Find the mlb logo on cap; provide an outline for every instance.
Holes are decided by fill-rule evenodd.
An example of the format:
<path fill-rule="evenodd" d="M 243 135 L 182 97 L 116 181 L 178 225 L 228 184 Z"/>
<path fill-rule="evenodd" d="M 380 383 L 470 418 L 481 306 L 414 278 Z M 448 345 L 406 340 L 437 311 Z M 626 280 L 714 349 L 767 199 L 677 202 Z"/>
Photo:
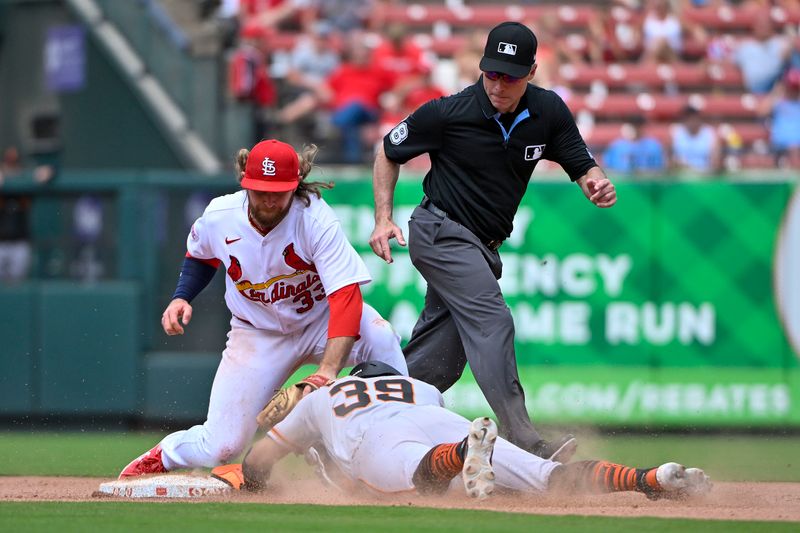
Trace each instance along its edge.
<path fill-rule="evenodd" d="M 517 47 L 516 45 L 510 43 L 500 42 L 498 48 L 498 52 L 504 54 L 512 55 L 516 55 Z"/>
<path fill-rule="evenodd" d="M 266 140 L 258 143 L 249 153 L 245 170 L 245 174 L 241 182 L 242 188 L 266 192 L 283 192 L 294 191 L 299 183 L 299 159 L 297 153 L 291 145 L 275 140 Z"/>

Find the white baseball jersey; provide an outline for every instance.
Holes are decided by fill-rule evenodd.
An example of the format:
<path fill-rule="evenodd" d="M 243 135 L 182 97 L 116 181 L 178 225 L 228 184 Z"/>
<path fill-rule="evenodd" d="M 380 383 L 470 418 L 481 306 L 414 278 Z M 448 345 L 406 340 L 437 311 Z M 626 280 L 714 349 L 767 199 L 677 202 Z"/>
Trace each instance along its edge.
<path fill-rule="evenodd" d="M 343 378 L 306 396 L 285 419 L 268 432 L 268 437 L 298 453 L 303 453 L 309 446 L 322 444 L 332 459 L 345 475 L 379 492 L 398 492 L 414 490 L 413 475 L 423 456 L 437 444 L 458 442 L 467 436 L 470 426 L 467 419 L 444 408 L 442 394 L 434 387 L 416 379 L 404 376 L 386 376 L 373 378 Z M 559 463 L 541 459 L 500 438 L 496 442 L 493 462 L 498 486 L 520 491 L 539 491 L 546 490 L 550 473 Z"/>
<path fill-rule="evenodd" d="M 309 207 L 295 196 L 286 217 L 264 237 L 251 224 L 248 218 L 248 199 L 246 190 L 212 199 L 202 216 L 194 223 L 187 241 L 188 254 L 197 259 L 220 259 L 226 268 L 226 302 L 232 314 L 260 329 L 283 333 L 293 332 L 324 316 L 328 307 L 326 295 L 353 283 L 366 284 L 371 278 L 363 261 L 347 240 L 332 210 L 325 201 L 311 194 Z"/>
<path fill-rule="evenodd" d="M 201 259 L 221 259 L 226 267 L 226 302 L 233 315 L 225 349 L 212 386 L 206 422 L 186 430 L 173 433 L 162 440 L 162 460 L 167 469 L 209 467 L 226 462 L 242 452 L 251 443 L 257 428 L 256 415 L 293 372 L 303 364 L 321 364 L 328 339 L 328 323 L 330 311 L 326 295 L 352 283 L 364 283 L 370 280 L 365 265 L 345 238 L 331 209 L 325 202 L 312 196 L 309 207 L 295 197 L 285 218 L 264 237 L 249 224 L 246 191 L 214 199 L 195 223 L 188 239 L 190 256 Z M 370 360 L 382 361 L 406 375 L 407 368 L 397 334 L 375 309 L 363 303 L 359 335 L 344 366 L 352 366 Z"/>
<path fill-rule="evenodd" d="M 321 441 L 333 460 L 349 475 L 353 472 L 352 459 L 367 430 L 412 409 L 417 413 L 420 407 L 433 406 L 438 410 L 444 405 L 441 393 L 433 386 L 418 380 L 403 376 L 387 376 L 372 378 L 361 378 L 353 377 L 337 380 L 333 385 L 321 388 L 304 398 L 289 415 L 269 432 L 269 436 L 301 453 L 310 446 Z"/>

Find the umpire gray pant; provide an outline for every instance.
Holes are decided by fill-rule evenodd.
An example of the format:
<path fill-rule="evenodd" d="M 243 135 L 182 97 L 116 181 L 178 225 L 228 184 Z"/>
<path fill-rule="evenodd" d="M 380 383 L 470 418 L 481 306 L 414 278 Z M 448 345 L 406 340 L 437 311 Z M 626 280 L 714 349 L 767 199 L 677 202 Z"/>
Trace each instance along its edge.
<path fill-rule="evenodd" d="M 447 390 L 461 377 L 467 361 L 479 386 L 498 419 L 502 437 L 529 451 L 540 439 L 530 420 L 525 405 L 524 393 L 518 375 L 514 345 L 514 322 L 498 283 L 502 270 L 502 263 L 499 254 L 485 246 L 474 233 L 441 212 L 436 214 L 419 205 L 413 212 L 409 224 L 409 253 L 413 264 L 427 282 L 425 305 L 404 351 L 410 375 L 436 386 L 441 391 Z"/>

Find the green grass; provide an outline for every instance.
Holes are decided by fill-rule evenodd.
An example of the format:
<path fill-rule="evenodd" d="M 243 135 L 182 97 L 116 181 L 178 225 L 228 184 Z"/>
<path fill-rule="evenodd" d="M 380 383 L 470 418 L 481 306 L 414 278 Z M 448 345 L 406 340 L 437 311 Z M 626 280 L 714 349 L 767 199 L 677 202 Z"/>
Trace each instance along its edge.
<path fill-rule="evenodd" d="M 108 477 L 115 476 L 129 461 L 154 446 L 164 435 L 153 433 L 93 432 L 70 433 L 31 432 L 1 432 L 0 437 L 0 475 L 22 475 Z"/>
<path fill-rule="evenodd" d="M 628 527 L 640 531 L 795 531 L 797 524 L 770 522 L 711 521 L 674 519 L 561 516 L 541 516 L 483 511 L 387 507 L 345 507 L 227 503 L 158 503 L 99 501 L 95 502 L 0 502 L 0 523 L 5 531 L 51 531 L 57 527 L 60 532 L 95 530 L 108 531 L 156 531 L 181 529 L 195 531 L 263 530 L 272 531 L 349 531 L 363 529 L 385 532 L 398 531 L 508 531 L 557 530 L 561 533 L 575 531 L 618 531 Z M 667 435 L 656 437 L 634 435 L 602 436 L 582 434 L 578 458 L 602 458 L 635 466 L 648 466 L 671 460 L 704 467 L 716 480 L 800 481 L 800 465 L 794 463 L 800 437 Z M 0 475 L 49 475 L 113 477 L 132 458 L 153 446 L 164 435 L 155 433 L 91 432 L 72 433 L 0 432 Z"/>
<path fill-rule="evenodd" d="M 580 443 L 578 458 L 600 458 L 639 467 L 652 466 L 671 460 L 704 468 L 717 481 L 800 481 L 800 437 L 723 435 L 717 436 L 667 435 L 656 437 L 629 435 L 607 437 L 579 435 Z M 46 475 L 114 477 L 128 461 L 153 446 L 164 435 L 153 433 L 56 433 L 0 432 L 0 475 Z"/>
<path fill-rule="evenodd" d="M 671 434 L 658 436 L 625 435 L 609 437 L 580 437 L 578 458 L 599 458 L 639 467 L 655 466 L 670 461 L 703 468 L 717 481 L 775 481 L 800 482 L 800 436 L 718 435 L 679 435 Z"/>
<path fill-rule="evenodd" d="M 557 531 L 561 533 L 577 531 L 682 531 L 726 532 L 773 531 L 796 531 L 797 524 L 770 522 L 746 522 L 643 518 L 584 517 L 574 516 L 541 516 L 485 511 L 390 507 L 273 505 L 208 503 L 189 504 L 163 503 L 88 502 L 83 503 L 45 502 L 41 503 L 0 503 L 0 519 L 5 531 L 51 531 L 56 528 L 61 533 L 92 530 L 108 532 L 119 531 L 210 531 L 214 532 L 238 530 L 269 531 L 351 532 L 356 531 L 404 532 L 479 531 Z"/>

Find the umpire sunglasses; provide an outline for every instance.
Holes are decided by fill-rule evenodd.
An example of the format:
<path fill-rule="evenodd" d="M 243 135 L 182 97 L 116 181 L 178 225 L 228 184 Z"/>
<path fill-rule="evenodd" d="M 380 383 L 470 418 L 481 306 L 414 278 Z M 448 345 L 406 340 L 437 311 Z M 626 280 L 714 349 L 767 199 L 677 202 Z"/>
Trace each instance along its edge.
<path fill-rule="evenodd" d="M 485 77 L 492 81 L 497 81 L 501 79 L 505 82 L 511 84 L 517 83 L 526 77 L 516 77 L 506 74 L 494 71 L 484 71 L 483 73 Z"/>

